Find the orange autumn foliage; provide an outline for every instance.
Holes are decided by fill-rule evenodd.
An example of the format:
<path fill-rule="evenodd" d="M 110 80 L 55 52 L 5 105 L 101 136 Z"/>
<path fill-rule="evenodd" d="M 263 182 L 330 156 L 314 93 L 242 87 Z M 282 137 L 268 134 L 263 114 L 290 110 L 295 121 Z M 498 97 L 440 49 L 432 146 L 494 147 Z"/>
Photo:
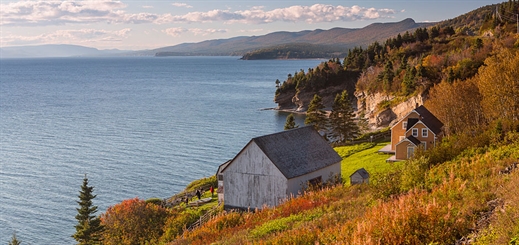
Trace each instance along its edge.
<path fill-rule="evenodd" d="M 132 199 L 129 199 L 108 208 L 106 212 L 101 215 L 101 221 L 105 228 L 103 235 L 103 244 L 109 245 L 114 244 L 122 245 L 147 244 L 156 241 L 162 234 L 162 228 L 168 216 L 168 210 L 152 203 L 147 203 L 143 200 L 136 198 Z"/>

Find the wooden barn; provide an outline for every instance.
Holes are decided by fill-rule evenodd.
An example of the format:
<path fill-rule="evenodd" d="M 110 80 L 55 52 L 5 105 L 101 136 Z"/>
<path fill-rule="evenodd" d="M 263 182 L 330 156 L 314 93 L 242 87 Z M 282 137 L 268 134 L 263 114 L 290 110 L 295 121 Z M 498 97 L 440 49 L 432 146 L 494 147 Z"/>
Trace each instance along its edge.
<path fill-rule="evenodd" d="M 219 170 L 223 177 L 224 209 L 260 209 L 266 206 L 276 206 L 291 196 L 298 196 L 308 183 L 317 184 L 326 182 L 331 178 L 341 177 L 341 158 L 314 128 L 310 126 L 281 132 L 252 139 L 224 168 Z"/>

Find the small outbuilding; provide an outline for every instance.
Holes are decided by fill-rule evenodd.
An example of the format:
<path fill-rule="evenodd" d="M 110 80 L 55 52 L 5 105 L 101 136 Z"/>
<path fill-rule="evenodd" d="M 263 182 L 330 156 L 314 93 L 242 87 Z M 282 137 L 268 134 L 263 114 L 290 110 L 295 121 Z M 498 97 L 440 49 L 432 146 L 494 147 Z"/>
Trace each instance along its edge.
<path fill-rule="evenodd" d="M 363 168 L 359 169 L 352 174 L 350 176 L 350 184 L 352 185 L 361 184 L 366 183 L 364 184 L 369 184 L 369 178 L 370 176 L 368 172 Z"/>
<path fill-rule="evenodd" d="M 224 200 L 224 195 L 223 176 L 223 170 L 231 161 L 230 159 L 219 166 L 216 175 L 218 185 L 217 192 L 218 198 L 218 202 L 219 204 L 223 202 Z"/>
<path fill-rule="evenodd" d="M 307 187 L 308 183 L 315 184 L 328 182 L 332 178 L 340 177 L 341 171 L 341 158 L 328 143 L 313 127 L 309 126 L 254 138 L 224 167 L 218 171 L 222 174 L 223 184 L 224 209 L 260 209 L 266 206 L 276 206 L 288 198 L 298 195 Z"/>

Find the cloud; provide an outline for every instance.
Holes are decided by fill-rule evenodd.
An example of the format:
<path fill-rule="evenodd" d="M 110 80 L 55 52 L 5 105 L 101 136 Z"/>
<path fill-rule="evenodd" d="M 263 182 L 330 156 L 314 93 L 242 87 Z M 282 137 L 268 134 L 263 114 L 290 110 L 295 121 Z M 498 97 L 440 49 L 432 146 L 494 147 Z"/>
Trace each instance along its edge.
<path fill-rule="evenodd" d="M 152 23 L 156 24 L 177 23 L 193 23 L 222 22 L 228 24 L 236 23 L 253 24 L 259 24 L 277 22 L 303 22 L 310 23 L 352 21 L 385 18 L 391 18 L 397 11 L 390 9 L 367 8 L 356 5 L 350 7 L 338 5 L 316 4 L 309 6 L 294 5 L 289 7 L 267 10 L 260 6 L 252 7 L 246 10 L 232 11 L 228 9 L 216 9 L 204 12 L 196 11 L 181 15 L 146 13 L 127 13 L 124 9 L 128 6 L 117 0 L 47 1 L 36 0 L 38 1 L 24 1 L 0 4 L 0 25 L 60 25 L 70 23 L 124 23 L 133 24 Z M 171 5 L 188 8 L 192 6 L 184 3 L 174 3 Z"/>
<path fill-rule="evenodd" d="M 217 9 L 205 12 L 191 12 L 184 15 L 165 15 L 156 20 L 161 23 L 167 23 L 174 22 L 179 23 L 210 22 L 215 22 L 220 21 L 229 24 L 234 23 L 257 24 L 277 22 L 302 22 L 311 23 L 366 20 L 384 18 L 391 18 L 397 11 L 390 9 L 385 9 L 367 8 L 356 5 L 349 7 L 340 5 L 336 6 L 324 4 L 315 4 L 311 6 L 305 6 L 297 5 L 284 8 L 280 8 L 267 11 L 262 7 L 253 7 L 247 10 L 234 11 Z"/>
<path fill-rule="evenodd" d="M 124 13 L 121 9 L 127 6 L 120 1 L 112 0 L 97 1 L 95 0 L 86 0 L 84 1 L 23 1 L 13 2 L 6 4 L 0 4 L 0 14 L 2 17 L 0 20 L 0 25 L 58 25 L 68 23 L 85 23 L 108 22 L 117 22 Z"/>
<path fill-rule="evenodd" d="M 194 7 L 185 3 L 178 3 L 176 2 L 171 4 L 174 6 L 179 7 L 191 8 Z"/>
<path fill-rule="evenodd" d="M 90 44 L 102 41 L 118 42 L 128 37 L 132 29 L 126 28 L 114 31 L 91 29 L 67 30 L 58 30 L 53 32 L 29 36 L 12 35 L 10 34 L 1 36 L 0 41 L 5 44 L 10 45 L 43 44 L 41 43 L 50 44 L 79 44 L 77 43 Z"/>
<path fill-rule="evenodd" d="M 191 28 L 187 29 L 189 28 L 177 27 L 179 28 L 169 28 L 162 31 L 162 32 L 174 37 L 180 36 L 181 34 L 190 32 L 191 33 L 195 35 L 207 36 L 208 35 L 218 33 L 225 33 L 229 31 L 226 29 L 209 29 Z"/>
<path fill-rule="evenodd" d="M 155 8 L 154 7 L 149 5 L 145 5 L 143 6 L 142 7 L 142 8 L 149 9 Z"/>
<path fill-rule="evenodd" d="M 180 27 L 178 28 L 169 28 L 162 31 L 164 33 L 171 36 L 176 37 L 183 33 L 188 32 L 188 29 Z"/>

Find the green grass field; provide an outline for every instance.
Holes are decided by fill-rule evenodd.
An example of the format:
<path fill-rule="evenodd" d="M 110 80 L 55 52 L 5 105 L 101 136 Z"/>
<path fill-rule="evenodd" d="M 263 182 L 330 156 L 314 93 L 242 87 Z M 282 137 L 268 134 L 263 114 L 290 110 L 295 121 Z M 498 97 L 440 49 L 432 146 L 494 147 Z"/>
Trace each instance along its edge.
<path fill-rule="evenodd" d="M 335 147 L 335 149 L 343 159 L 341 163 L 342 177 L 347 186 L 349 183 L 349 176 L 359 169 L 362 168 L 366 169 L 371 176 L 375 174 L 384 172 L 389 170 L 400 163 L 389 163 L 385 161 L 392 155 L 379 153 L 377 151 L 391 142 L 381 142 L 379 143 L 366 143 L 350 146 Z"/>

